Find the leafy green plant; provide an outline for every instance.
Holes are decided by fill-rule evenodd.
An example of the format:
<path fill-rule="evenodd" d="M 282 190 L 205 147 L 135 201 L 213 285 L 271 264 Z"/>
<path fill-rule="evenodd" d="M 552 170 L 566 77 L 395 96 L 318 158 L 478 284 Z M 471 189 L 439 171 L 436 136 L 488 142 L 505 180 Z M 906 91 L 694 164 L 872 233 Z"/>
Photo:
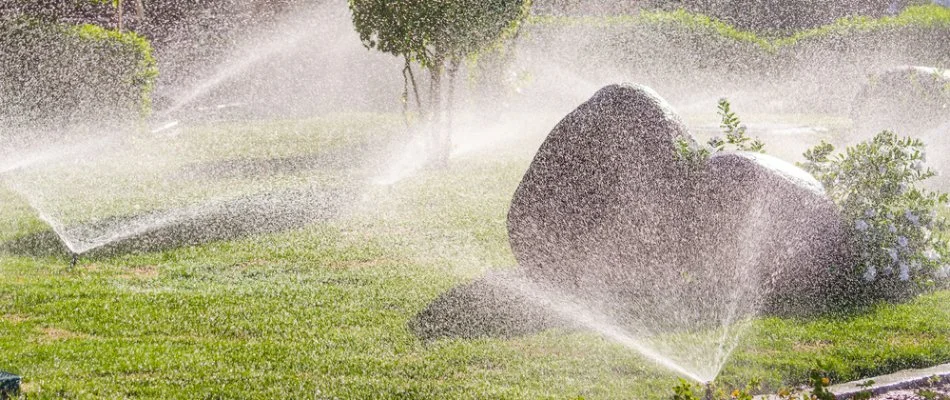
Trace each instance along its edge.
<path fill-rule="evenodd" d="M 752 394 L 761 389 L 761 381 L 753 377 L 745 387 L 737 388 L 729 388 L 717 387 L 713 382 L 705 386 L 698 384 L 694 384 L 681 378 L 679 383 L 673 387 L 673 400 L 752 400 L 755 396 Z"/>
<path fill-rule="evenodd" d="M 811 372 L 810 379 L 812 386 L 811 394 L 808 398 L 815 400 L 835 400 L 835 395 L 828 389 L 831 384 L 831 379 L 827 375 L 828 367 L 819 362 L 818 367 Z"/>
<path fill-rule="evenodd" d="M 153 49 L 145 38 L 130 32 L 122 33 L 93 25 L 70 25 L 25 18 L 6 19 L 0 18 L 0 63 L 7 78 L 0 87 L 0 120 L 9 125 L 52 126 L 84 122 L 134 119 L 145 116 L 151 111 L 151 93 L 158 74 L 157 63 L 151 53 Z"/>
<path fill-rule="evenodd" d="M 764 143 L 757 138 L 753 139 L 747 135 L 747 127 L 741 124 L 740 118 L 732 111 L 730 102 L 724 98 L 719 100 L 718 105 L 718 113 L 721 119 L 720 127 L 726 139 L 715 137 L 710 140 L 708 144 L 716 152 L 725 151 L 729 145 L 736 150 L 741 151 L 764 152 Z"/>
<path fill-rule="evenodd" d="M 780 389 L 777 394 L 780 400 L 835 400 L 835 395 L 828 389 L 831 385 L 831 380 L 827 373 L 831 367 L 818 360 L 817 367 L 809 373 L 810 391 L 801 393 L 797 395 L 787 388 Z"/>
<path fill-rule="evenodd" d="M 697 386 L 689 382 L 684 379 L 680 379 L 678 384 L 673 387 L 673 400 L 700 400 L 701 396 L 697 394 Z M 698 389 L 701 390 L 701 386 Z"/>
<path fill-rule="evenodd" d="M 915 394 L 920 397 L 927 400 L 950 400 L 950 396 L 946 396 L 931 389 L 920 389 L 916 391 L 915 390 Z"/>
<path fill-rule="evenodd" d="M 690 141 L 684 139 L 680 139 L 675 142 L 676 146 L 676 154 L 678 159 L 688 165 L 691 170 L 697 170 L 702 168 L 712 153 L 709 148 L 701 145 L 697 145 Z"/>
<path fill-rule="evenodd" d="M 816 177 L 824 186 L 828 194 L 840 208 L 850 228 L 852 253 L 856 259 L 858 273 L 867 282 L 886 280 L 930 285 L 942 274 L 944 261 L 950 256 L 947 244 L 939 233 L 947 227 L 946 221 L 938 214 L 938 208 L 947 204 L 948 194 L 932 192 L 917 186 L 923 181 L 936 175 L 935 171 L 925 167 L 924 145 L 919 139 L 902 138 L 889 131 L 882 131 L 871 140 L 846 149 L 844 153 L 835 155 L 833 146 L 824 142 L 808 150 L 804 155 L 806 162 L 800 165 Z"/>
<path fill-rule="evenodd" d="M 723 97 L 718 103 L 718 113 L 721 119 L 720 128 L 724 137 L 714 137 L 709 140 L 706 146 L 694 145 L 688 141 L 681 139 L 676 142 L 676 150 L 679 159 L 686 162 L 692 167 L 696 168 L 701 167 L 710 156 L 715 153 L 732 150 L 739 151 L 764 152 L 765 143 L 757 138 L 748 137 L 747 127 L 742 124 L 740 118 L 732 110 L 730 102 Z"/>
<path fill-rule="evenodd" d="M 938 374 L 928 379 L 926 388 L 922 388 L 915 391 L 915 394 L 920 397 L 927 400 L 950 400 L 950 396 L 944 394 L 936 391 L 934 388 L 944 380 Z"/>
<path fill-rule="evenodd" d="M 873 380 L 869 380 L 857 385 L 859 387 L 865 389 L 855 394 L 852 398 L 855 400 L 870 400 L 873 396 L 873 392 L 869 389 L 874 385 L 875 381 Z"/>
<path fill-rule="evenodd" d="M 451 123 L 455 82 L 458 70 L 466 58 L 491 48 L 517 31 L 521 23 L 527 16 L 531 4 L 531 0 L 502 0 L 480 1 L 470 0 L 426 1 L 348 0 L 354 27 L 365 47 L 401 57 L 404 62 L 403 74 L 404 80 L 403 102 L 408 112 L 409 88 L 411 84 L 416 102 L 432 124 L 431 145 L 437 152 L 436 161 L 442 164 L 447 162 L 451 141 Z M 423 107 L 416 80 L 412 70 L 412 63 L 417 63 L 429 72 L 429 107 Z M 443 77 L 447 72 L 449 80 L 447 104 L 442 105 Z M 448 121 L 443 132 L 442 112 L 447 112 Z"/>

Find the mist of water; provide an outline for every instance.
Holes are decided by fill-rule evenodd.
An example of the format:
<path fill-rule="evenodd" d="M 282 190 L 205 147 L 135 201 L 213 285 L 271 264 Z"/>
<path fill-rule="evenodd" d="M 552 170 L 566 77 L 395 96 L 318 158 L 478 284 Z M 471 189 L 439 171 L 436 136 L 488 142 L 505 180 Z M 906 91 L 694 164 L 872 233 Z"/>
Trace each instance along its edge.
<path fill-rule="evenodd" d="M 151 133 L 116 141 L 115 136 L 79 143 L 41 143 L 28 149 L 4 149 L 0 170 L 1 180 L 25 200 L 75 255 L 179 225 L 252 209 L 303 207 L 313 193 L 332 192 L 309 177 L 330 170 L 321 163 L 270 175 L 261 173 L 242 186 L 236 179 L 211 175 L 197 178 L 181 173 L 196 164 L 207 169 L 234 159 L 223 147 L 241 146 L 246 137 L 241 131 L 217 133 L 204 142 L 188 135 L 165 135 L 170 131 L 186 131 L 194 125 L 178 121 L 181 116 L 221 104 L 247 104 L 247 119 L 258 117 L 261 108 L 279 112 L 306 102 L 301 111 L 349 112 L 378 95 L 396 105 L 402 82 L 399 59 L 366 51 L 352 30 L 344 4 L 333 2 L 299 8 L 285 15 L 271 31 L 249 33 L 220 63 L 196 68 L 195 78 L 185 87 L 161 88 L 172 103 L 155 117 L 156 127 Z M 670 292 L 670 312 L 661 314 L 665 321 L 642 319 L 626 325 L 562 294 L 526 280 L 494 282 L 505 288 L 527 294 L 536 305 L 638 353 L 671 372 L 698 382 L 708 382 L 716 378 L 749 326 L 748 319 L 756 315 L 760 304 L 759 279 L 748 266 L 755 264 L 766 216 L 751 208 L 746 229 L 728 251 L 735 251 L 734 263 L 709 268 L 735 272 L 721 289 L 726 300 L 715 304 L 718 324 L 702 333 L 693 331 L 690 315 L 703 294 Z M 506 101 L 504 114 L 481 110 L 479 104 L 502 102 L 498 99 L 477 101 L 474 91 L 460 91 L 474 98 L 461 100 L 452 158 L 476 157 L 491 159 L 498 149 L 516 147 L 528 156 L 558 119 L 604 84 L 626 79 L 664 85 L 673 93 L 673 101 L 691 109 L 714 109 L 720 86 L 711 85 L 707 93 L 697 94 L 695 70 L 681 76 L 645 74 L 638 76 L 616 63 L 580 70 L 569 64 L 603 48 L 596 38 L 566 37 L 554 45 L 527 44 L 520 48 L 512 68 L 531 72 L 534 77 Z M 344 161 L 350 191 L 331 203 L 371 203 L 377 199 L 359 197 L 367 186 L 393 186 L 423 172 L 429 158 L 422 134 L 413 138 L 379 145 L 376 162 L 353 159 Z M 288 226 L 316 220 L 311 211 L 298 214 L 269 214 L 247 224 L 267 225 L 268 216 L 281 215 Z M 760 105 L 763 94 L 748 89 L 733 101 L 739 107 Z M 816 85 L 848 86 L 818 79 L 803 68 L 801 80 Z M 296 76 L 298 64 L 318 65 L 321 71 L 306 77 Z M 281 156 L 266 148 L 250 163 Z M 796 83 L 782 82 L 774 93 L 791 92 Z M 665 43 L 640 43 L 661 53 Z M 654 326 L 675 326 L 674 332 L 659 330 Z M 294 200 L 272 197 L 283 192 Z"/>
<path fill-rule="evenodd" d="M 558 317 L 584 329 L 594 332 L 609 340 L 636 352 L 665 369 L 678 375 L 700 383 L 706 383 L 712 381 L 718 374 L 718 370 L 698 370 L 694 367 L 682 365 L 680 361 L 667 355 L 654 344 L 619 326 L 609 317 L 600 313 L 594 309 L 583 305 L 578 300 L 571 301 L 571 296 L 541 286 L 527 279 L 511 277 L 504 279 L 492 279 L 490 283 L 504 289 L 526 296 L 533 306 L 548 310 Z"/>

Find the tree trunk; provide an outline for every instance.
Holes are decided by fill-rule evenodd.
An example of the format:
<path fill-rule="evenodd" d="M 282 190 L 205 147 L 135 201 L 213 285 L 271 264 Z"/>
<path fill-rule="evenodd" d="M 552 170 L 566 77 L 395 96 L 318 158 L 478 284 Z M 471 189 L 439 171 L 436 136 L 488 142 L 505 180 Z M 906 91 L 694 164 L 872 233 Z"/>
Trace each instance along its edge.
<path fill-rule="evenodd" d="M 436 59 L 429 68 L 431 78 L 430 83 L 430 111 L 429 123 L 430 137 L 429 150 L 430 161 L 437 166 L 442 167 L 441 147 L 442 127 L 442 73 L 443 61 L 440 59 Z"/>
<path fill-rule="evenodd" d="M 145 11 L 144 7 L 143 0 L 135 0 L 136 12 L 136 16 L 137 22 L 135 27 L 141 27 L 145 20 Z M 140 30 L 139 28 L 136 30 Z"/>
<path fill-rule="evenodd" d="M 117 0 L 116 4 L 117 14 L 117 29 L 120 34 L 123 30 L 123 1 L 121 0 Z"/>
<path fill-rule="evenodd" d="M 446 109 L 447 116 L 446 127 L 440 149 L 441 163 L 446 166 L 451 152 L 453 130 L 454 108 L 454 99 L 457 73 L 460 67 L 460 63 L 457 59 L 453 59 L 448 70 L 449 82 Z"/>
<path fill-rule="evenodd" d="M 419 86 L 416 80 L 412 69 L 411 64 L 407 64 L 407 69 L 410 80 L 411 86 L 413 90 L 417 105 L 417 110 L 421 116 L 423 113 L 424 109 L 419 90 Z"/>
<path fill-rule="evenodd" d="M 409 112 L 409 82 L 408 71 L 410 67 L 410 61 L 407 55 L 405 58 L 405 66 L 402 72 L 404 79 L 404 90 L 401 96 L 401 100 L 403 104 L 403 112 L 407 130 L 407 137 L 409 132 L 411 132 L 411 120 Z"/>
<path fill-rule="evenodd" d="M 402 96 L 404 116 L 406 120 L 407 128 L 411 126 L 410 110 L 409 110 L 411 101 L 410 97 L 409 88 L 411 86 L 417 106 L 417 111 L 422 118 L 423 116 L 423 107 L 417 82 L 416 82 L 409 57 L 405 56 L 405 64 L 402 72 L 404 77 L 404 91 Z"/>

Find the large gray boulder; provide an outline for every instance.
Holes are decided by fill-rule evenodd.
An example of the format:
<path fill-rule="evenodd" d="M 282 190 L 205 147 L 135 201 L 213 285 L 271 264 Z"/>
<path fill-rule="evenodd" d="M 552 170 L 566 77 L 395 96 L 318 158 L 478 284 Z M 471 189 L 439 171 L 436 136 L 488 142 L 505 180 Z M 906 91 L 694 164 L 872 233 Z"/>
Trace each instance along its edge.
<path fill-rule="evenodd" d="M 827 275 L 835 265 L 847 265 L 844 242 L 846 231 L 834 205 L 811 176 L 794 166 L 764 155 L 744 153 L 719 153 L 697 166 L 682 160 L 677 150 L 681 143 L 694 147 L 694 139 L 668 105 L 646 86 L 606 86 L 558 124 L 543 143 L 514 196 L 507 221 L 512 250 L 528 278 L 557 288 L 619 317 L 627 316 L 650 325 L 690 326 L 697 320 L 720 321 L 793 299 Z"/>

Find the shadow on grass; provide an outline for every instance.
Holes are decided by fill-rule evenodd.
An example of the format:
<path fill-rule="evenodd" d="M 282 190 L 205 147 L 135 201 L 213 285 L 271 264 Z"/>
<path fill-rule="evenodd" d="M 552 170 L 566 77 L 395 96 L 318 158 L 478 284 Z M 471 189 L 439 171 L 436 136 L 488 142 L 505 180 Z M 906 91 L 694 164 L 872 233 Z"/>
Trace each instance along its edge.
<path fill-rule="evenodd" d="M 70 251 L 60 239 L 54 231 L 50 230 L 46 230 L 13 239 L 6 242 L 0 243 L 0 252 L 21 256 L 44 257 L 61 257 L 67 260 L 70 256 Z"/>
<path fill-rule="evenodd" d="M 418 337 L 426 341 L 430 341 L 445 338 L 460 338 L 469 339 L 491 337 L 503 337 L 508 338 L 533 334 L 547 329 L 571 327 L 570 323 L 547 311 L 529 296 L 499 282 L 522 279 L 518 271 L 492 272 L 473 282 L 455 287 L 446 292 L 429 304 L 427 308 L 415 316 L 409 323 L 410 330 Z"/>
<path fill-rule="evenodd" d="M 115 238 L 83 254 L 83 258 L 99 258 L 139 252 L 155 252 L 218 241 L 239 239 L 255 235 L 280 232 L 297 228 L 338 217 L 353 194 L 343 189 L 314 188 L 307 190 L 288 190 L 214 202 L 190 209 L 125 217 L 114 217 L 70 229 L 70 232 L 85 233 L 84 237 L 94 237 L 104 234 Z M 61 256 L 68 259 L 70 252 L 57 235 L 51 231 L 44 231 L 0 243 L 0 252 L 24 256 Z"/>
<path fill-rule="evenodd" d="M 560 318 L 528 293 L 520 292 L 517 286 L 509 283 L 526 279 L 518 270 L 491 273 L 475 281 L 452 288 L 434 300 L 409 322 L 409 328 L 416 336 L 425 341 L 452 338 L 470 339 L 487 337 L 506 338 L 535 334 L 547 329 L 577 329 L 577 325 Z M 775 299 L 757 316 L 796 319 L 804 322 L 832 318 L 838 320 L 859 317 L 873 311 L 880 304 L 894 304 L 909 301 L 926 291 L 903 282 L 882 281 L 871 284 L 838 276 L 814 287 L 812 291 L 803 291 L 802 296 L 789 299 Z M 619 324 L 625 323 L 623 311 L 616 316 Z M 654 315 L 654 320 L 661 320 Z"/>
<path fill-rule="evenodd" d="M 185 166 L 175 173 L 174 178 L 192 181 L 215 181 L 225 179 L 251 179 L 288 174 L 296 174 L 304 172 L 317 170 L 328 171 L 339 171 L 351 168 L 355 165 L 367 165 L 373 160 L 382 158 L 381 150 L 365 145 L 361 145 L 354 148 L 329 152 L 286 157 L 261 159 L 245 158 L 222 160 L 190 164 Z"/>

